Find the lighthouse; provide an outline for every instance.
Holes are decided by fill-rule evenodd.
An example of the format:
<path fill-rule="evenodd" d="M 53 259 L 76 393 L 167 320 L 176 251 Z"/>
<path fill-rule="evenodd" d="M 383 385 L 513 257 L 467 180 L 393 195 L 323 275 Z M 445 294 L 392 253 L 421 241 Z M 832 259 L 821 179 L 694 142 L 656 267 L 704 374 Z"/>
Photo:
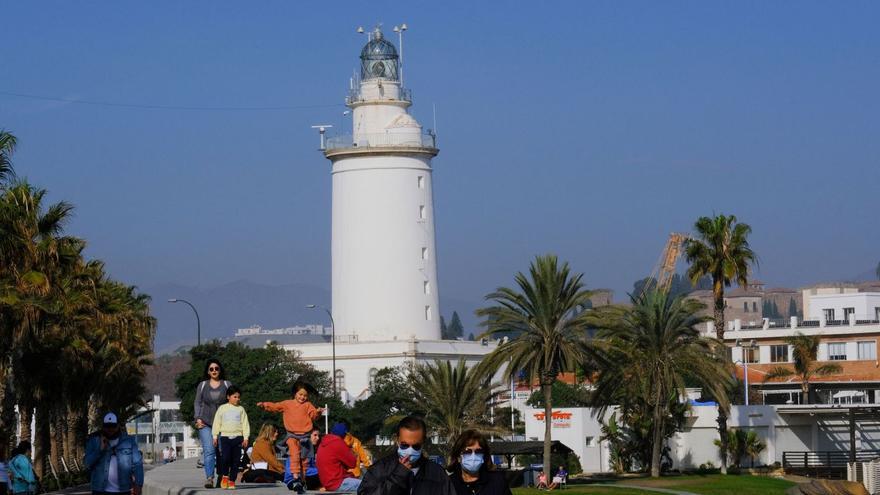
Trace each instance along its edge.
<path fill-rule="evenodd" d="M 332 189 L 332 309 L 337 335 L 350 335 L 357 341 L 436 340 L 441 338 L 432 185 L 432 160 L 438 153 L 435 133 L 425 130 L 409 112 L 412 102 L 411 92 L 402 86 L 401 61 L 396 47 L 376 28 L 361 51 L 359 77 L 353 78 L 345 104 L 350 108 L 352 134 L 329 137 L 321 150 L 331 163 Z"/>

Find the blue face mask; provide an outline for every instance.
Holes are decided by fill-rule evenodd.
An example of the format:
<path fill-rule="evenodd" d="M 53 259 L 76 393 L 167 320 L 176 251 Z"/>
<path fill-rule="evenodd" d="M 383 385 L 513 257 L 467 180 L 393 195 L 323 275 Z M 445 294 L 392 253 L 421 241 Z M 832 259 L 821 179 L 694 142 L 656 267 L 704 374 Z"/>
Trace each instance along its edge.
<path fill-rule="evenodd" d="M 409 447 L 405 449 L 398 447 L 398 454 L 400 459 L 407 457 L 409 457 L 409 462 L 412 463 L 416 462 L 421 456 L 421 451 L 413 448 Z"/>
<path fill-rule="evenodd" d="M 469 453 L 461 456 L 461 463 L 462 469 L 470 473 L 478 473 L 484 462 L 484 455 L 482 454 Z"/>

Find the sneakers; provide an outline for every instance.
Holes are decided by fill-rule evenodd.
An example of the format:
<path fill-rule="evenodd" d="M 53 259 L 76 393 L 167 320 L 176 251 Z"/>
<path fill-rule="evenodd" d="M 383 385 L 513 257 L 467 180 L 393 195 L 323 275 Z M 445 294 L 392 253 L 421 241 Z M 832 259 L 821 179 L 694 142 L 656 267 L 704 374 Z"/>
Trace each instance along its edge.
<path fill-rule="evenodd" d="M 227 489 L 229 485 L 230 481 L 228 476 L 223 476 L 220 483 L 220 488 L 223 489 Z"/>
<path fill-rule="evenodd" d="M 204 486 L 205 488 L 210 489 L 214 488 L 215 487 L 214 480 L 213 478 L 207 478 L 205 483 Z"/>
<path fill-rule="evenodd" d="M 235 483 L 233 480 L 229 480 L 226 487 L 227 490 L 235 490 Z"/>
<path fill-rule="evenodd" d="M 303 485 L 297 477 L 287 483 L 287 489 L 301 495 L 305 493 L 305 489 Z"/>

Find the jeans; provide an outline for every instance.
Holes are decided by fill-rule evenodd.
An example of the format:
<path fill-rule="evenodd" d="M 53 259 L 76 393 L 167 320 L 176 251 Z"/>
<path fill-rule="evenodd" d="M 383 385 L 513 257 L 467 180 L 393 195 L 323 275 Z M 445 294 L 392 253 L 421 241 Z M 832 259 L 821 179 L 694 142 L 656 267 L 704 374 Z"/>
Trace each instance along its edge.
<path fill-rule="evenodd" d="M 220 460 L 217 473 L 221 476 L 227 476 L 232 482 L 237 478 L 240 459 L 242 452 L 242 444 L 244 439 L 242 436 L 234 437 L 228 437 L 220 436 L 218 440 L 220 449 Z"/>
<path fill-rule="evenodd" d="M 214 476 L 216 460 L 216 453 L 213 444 L 213 438 L 211 426 L 205 425 L 204 427 L 198 430 L 198 433 L 203 453 L 203 464 L 206 478 L 213 478 Z"/>
<path fill-rule="evenodd" d="M 340 485 L 336 490 L 337 491 L 356 492 L 361 483 L 361 480 L 356 478 L 345 478 Z"/>

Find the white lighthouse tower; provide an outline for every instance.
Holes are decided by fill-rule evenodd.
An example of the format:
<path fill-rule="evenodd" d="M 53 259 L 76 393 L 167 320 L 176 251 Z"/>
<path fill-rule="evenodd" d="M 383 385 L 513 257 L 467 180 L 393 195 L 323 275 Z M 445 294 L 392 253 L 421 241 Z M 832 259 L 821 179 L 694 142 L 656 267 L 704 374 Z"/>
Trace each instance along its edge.
<path fill-rule="evenodd" d="M 352 114 L 352 135 L 328 138 L 323 152 L 332 163 L 332 310 L 338 335 L 352 335 L 357 341 L 438 340 L 441 335 L 436 261 L 431 159 L 438 154 L 435 135 L 425 131 L 408 112 L 412 100 L 410 92 L 402 87 L 400 61 L 396 47 L 376 28 L 361 51 L 360 77 L 352 83 L 346 102 Z"/>

